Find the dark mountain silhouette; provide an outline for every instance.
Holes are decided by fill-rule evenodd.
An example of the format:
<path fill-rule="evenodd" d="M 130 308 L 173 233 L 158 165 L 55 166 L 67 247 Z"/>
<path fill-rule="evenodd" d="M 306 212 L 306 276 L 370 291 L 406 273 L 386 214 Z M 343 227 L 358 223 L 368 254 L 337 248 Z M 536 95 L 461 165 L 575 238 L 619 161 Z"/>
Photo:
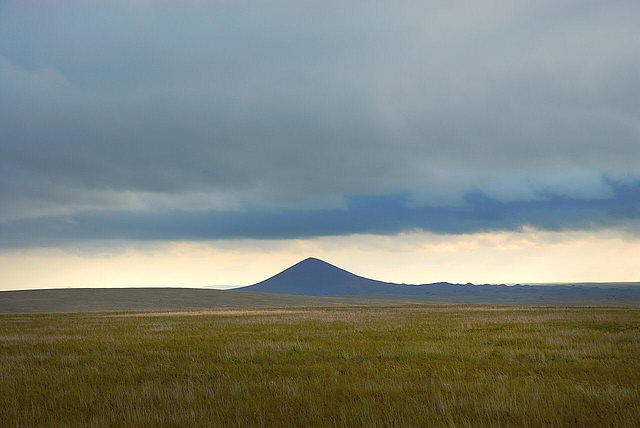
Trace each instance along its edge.
<path fill-rule="evenodd" d="M 388 293 L 392 287 L 399 287 L 398 284 L 384 282 L 366 278 L 359 276 L 316 258 L 308 258 L 257 284 L 241 288 L 243 290 L 249 291 L 320 296 L 339 295 L 361 295 L 375 293 Z"/>
<path fill-rule="evenodd" d="M 509 304 L 526 303 L 553 304 L 564 303 L 569 304 L 626 303 L 640 303 L 640 288 L 605 288 L 576 285 L 523 285 L 507 286 L 503 284 L 495 285 L 454 284 L 446 282 L 414 285 L 385 282 L 359 276 L 316 258 L 308 258 L 267 279 L 256 284 L 235 289 L 241 291 L 314 296 L 350 296 L 357 297 L 411 299 L 449 302 L 502 303 Z"/>

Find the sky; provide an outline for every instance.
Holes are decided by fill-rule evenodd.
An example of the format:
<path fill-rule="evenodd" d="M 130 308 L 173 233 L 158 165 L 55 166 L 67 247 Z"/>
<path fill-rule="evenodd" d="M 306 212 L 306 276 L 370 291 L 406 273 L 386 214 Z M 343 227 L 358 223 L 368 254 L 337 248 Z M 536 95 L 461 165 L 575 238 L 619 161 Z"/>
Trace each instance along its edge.
<path fill-rule="evenodd" d="M 50 287 L 246 285 L 260 280 L 312 255 L 365 276 L 396 282 L 517 282 L 640 281 L 640 122 L 640 4 L 636 1 L 545 0 L 483 1 L 333 1 L 61 0 L 0 0 L 0 290 Z"/>

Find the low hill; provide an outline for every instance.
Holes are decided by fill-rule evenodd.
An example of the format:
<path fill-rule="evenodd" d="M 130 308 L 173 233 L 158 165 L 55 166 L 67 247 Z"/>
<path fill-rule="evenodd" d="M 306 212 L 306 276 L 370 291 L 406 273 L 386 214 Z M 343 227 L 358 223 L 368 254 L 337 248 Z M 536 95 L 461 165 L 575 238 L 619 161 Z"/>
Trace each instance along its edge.
<path fill-rule="evenodd" d="M 227 290 L 197 289 L 189 288 L 70 288 L 66 289 L 51 289 L 8 291 L 0 291 L 0 313 L 84 312 L 192 309 L 300 307 L 351 306 L 380 304 L 380 301 L 350 298 L 314 297 L 308 296 L 246 292 Z"/>

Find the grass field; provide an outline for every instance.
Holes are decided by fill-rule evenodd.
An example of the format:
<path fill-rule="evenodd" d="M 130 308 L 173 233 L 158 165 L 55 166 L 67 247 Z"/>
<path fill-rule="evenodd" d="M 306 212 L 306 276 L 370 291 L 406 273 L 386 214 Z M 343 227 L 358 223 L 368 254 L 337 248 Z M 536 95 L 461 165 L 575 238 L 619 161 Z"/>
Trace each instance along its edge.
<path fill-rule="evenodd" d="M 0 315 L 0 426 L 22 426 L 288 426 L 535 426 L 637 426 L 640 419 L 640 308 L 527 308 L 484 306 L 407 306 L 399 307 L 365 307 L 217 310 L 187 312 Z"/>

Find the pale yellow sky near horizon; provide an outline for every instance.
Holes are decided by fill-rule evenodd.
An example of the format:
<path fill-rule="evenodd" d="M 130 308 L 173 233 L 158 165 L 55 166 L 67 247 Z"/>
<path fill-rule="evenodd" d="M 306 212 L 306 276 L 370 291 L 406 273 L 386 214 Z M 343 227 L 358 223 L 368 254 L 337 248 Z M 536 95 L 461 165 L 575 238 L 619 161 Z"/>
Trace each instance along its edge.
<path fill-rule="evenodd" d="M 229 241 L 128 244 L 112 245 L 110 250 L 105 250 L 102 242 L 99 251 L 89 246 L 82 248 L 13 250 L 0 253 L 0 290 L 71 287 L 181 286 L 187 287 L 248 285 L 264 279 L 307 257 L 317 257 L 362 276 L 391 282 L 428 283 L 437 281 L 487 283 L 590 282 L 640 281 L 640 240 L 612 231 L 586 232 L 546 232 L 530 230 L 523 232 L 480 233 L 465 235 L 438 235 L 426 232 L 414 232 L 391 236 L 361 235 L 294 240 L 233 240 Z"/>

